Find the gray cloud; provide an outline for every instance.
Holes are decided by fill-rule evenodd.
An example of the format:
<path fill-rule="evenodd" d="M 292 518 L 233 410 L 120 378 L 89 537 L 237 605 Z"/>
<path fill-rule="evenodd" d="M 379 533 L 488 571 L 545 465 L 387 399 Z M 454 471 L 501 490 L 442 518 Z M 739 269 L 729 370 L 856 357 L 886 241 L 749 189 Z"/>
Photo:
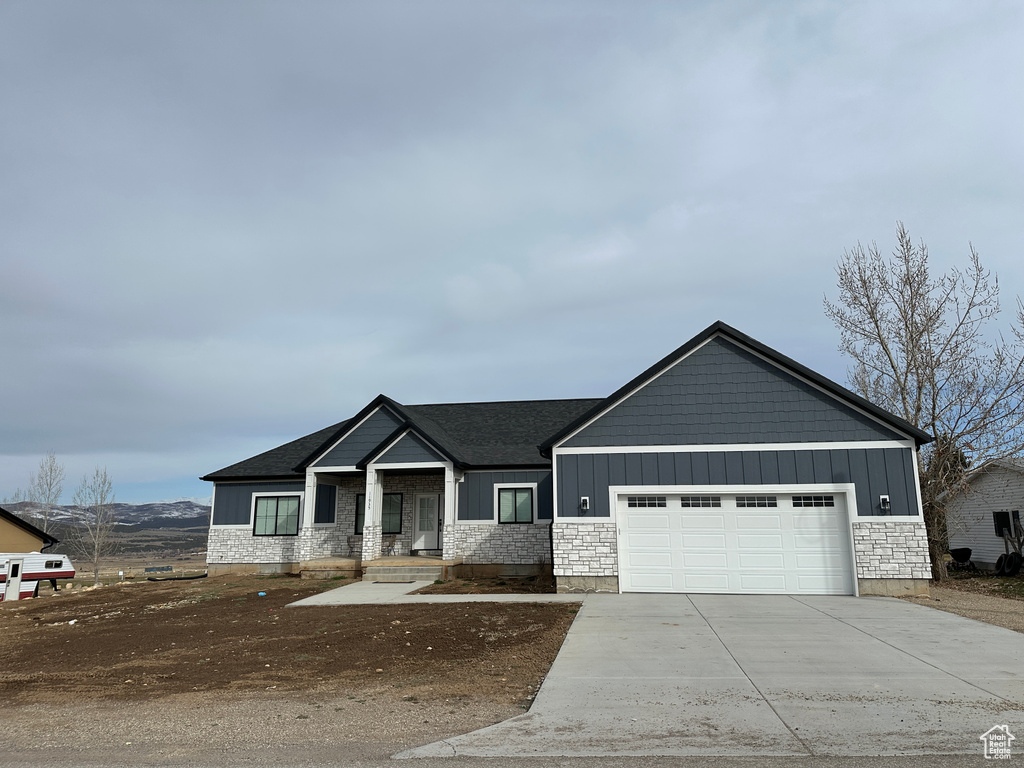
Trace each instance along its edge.
<path fill-rule="evenodd" d="M 5 3 L 0 10 L 0 343 L 3 351 L 0 496 L 22 484 L 44 450 L 69 456 L 78 474 L 101 462 L 137 496 L 178 483 L 185 495 L 204 491 L 185 480 L 351 414 L 380 390 L 408 402 L 503 398 L 591 396 L 607 393 L 715 319 L 725 320 L 840 381 L 845 367 L 820 308 L 838 255 L 861 239 L 889 247 L 896 218 L 929 242 L 938 268 L 962 257 L 971 239 L 1010 296 L 1024 292 L 1019 219 L 1022 202 L 1021 8 L 1010 3 L 794 4 L 728 3 L 491 3 Z"/>

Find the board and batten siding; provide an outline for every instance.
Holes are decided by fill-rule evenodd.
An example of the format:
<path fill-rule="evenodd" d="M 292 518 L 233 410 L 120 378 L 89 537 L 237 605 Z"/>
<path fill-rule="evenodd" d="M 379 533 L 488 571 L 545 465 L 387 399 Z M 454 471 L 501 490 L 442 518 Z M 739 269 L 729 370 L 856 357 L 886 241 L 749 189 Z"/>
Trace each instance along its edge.
<path fill-rule="evenodd" d="M 457 521 L 468 521 L 491 520 L 495 518 L 494 499 L 494 487 L 509 483 L 537 483 L 537 519 L 550 520 L 552 516 L 552 479 L 550 470 L 525 470 L 523 471 L 493 471 L 467 472 L 458 487 Z"/>
<path fill-rule="evenodd" d="M 907 439 L 882 424 L 741 347 L 718 336 L 706 343 L 559 445 L 563 447 L 730 444 L 873 441 Z"/>
<path fill-rule="evenodd" d="M 579 517 L 579 501 L 581 496 L 589 496 L 591 508 L 586 517 L 610 517 L 608 486 L 636 485 L 640 486 L 795 485 L 819 483 L 854 483 L 857 490 L 857 516 L 881 515 L 879 496 L 889 494 L 892 516 L 917 516 L 919 509 L 911 448 L 860 449 L 626 453 L 556 454 L 559 517 Z"/>
<path fill-rule="evenodd" d="M 444 461 L 443 457 L 438 454 L 423 440 L 417 435 L 410 432 L 403 436 L 399 441 L 382 455 L 374 459 L 373 463 L 378 464 L 411 463 Z"/>
<path fill-rule="evenodd" d="M 380 407 L 360 424 L 340 442 L 329 450 L 314 466 L 324 467 L 354 466 L 391 435 L 400 424 L 399 418 L 385 407 Z"/>
<path fill-rule="evenodd" d="M 279 482 L 223 483 L 215 484 L 214 506 L 212 516 L 212 525 L 249 525 L 251 521 L 251 501 L 253 493 L 267 493 L 280 492 L 284 493 L 305 491 L 304 481 L 281 481 Z"/>
<path fill-rule="evenodd" d="M 967 492 L 955 496 L 948 502 L 946 512 L 950 548 L 968 547 L 972 549 L 972 561 L 983 566 L 993 567 L 998 557 L 1005 554 L 1004 540 L 995 534 L 994 511 L 1017 511 L 1024 513 L 1024 472 L 996 465 L 976 477 L 969 486 Z"/>

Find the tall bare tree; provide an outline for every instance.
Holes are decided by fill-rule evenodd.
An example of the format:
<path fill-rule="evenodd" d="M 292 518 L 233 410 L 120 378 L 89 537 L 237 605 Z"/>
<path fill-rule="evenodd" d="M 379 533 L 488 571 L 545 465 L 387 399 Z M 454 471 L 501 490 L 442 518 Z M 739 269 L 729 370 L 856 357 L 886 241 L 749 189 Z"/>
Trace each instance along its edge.
<path fill-rule="evenodd" d="M 114 493 L 112 483 L 105 468 L 96 468 L 92 477 L 84 476 L 73 496 L 74 511 L 73 525 L 68 528 L 67 542 L 74 554 L 92 565 L 95 584 L 99 582 L 100 560 L 115 553 L 118 545 L 114 535 L 117 522 L 114 510 Z"/>
<path fill-rule="evenodd" d="M 38 472 L 34 473 L 30 476 L 30 498 L 36 507 L 38 516 L 41 522 L 41 527 L 44 532 L 49 532 L 53 510 L 60 502 L 63 491 L 63 485 L 65 478 L 65 468 L 57 459 L 52 450 L 40 460 Z"/>
<path fill-rule="evenodd" d="M 902 222 L 897 224 L 897 246 L 886 258 L 874 243 L 846 251 L 837 266 L 839 297 L 837 302 L 824 301 L 825 313 L 841 331 L 840 351 L 854 360 L 849 375 L 853 390 L 936 437 L 935 441 L 922 449 L 919 463 L 923 509 L 935 579 L 946 578 L 944 558 L 948 546 L 943 495 L 960 487 L 967 470 L 990 459 L 1014 455 L 1024 450 L 1024 308 L 1018 298 L 1016 318 L 1008 327 L 1009 337 L 990 328 L 1000 313 L 998 280 L 984 267 L 971 244 L 966 265 L 936 276 L 931 273 L 927 247 L 923 241 L 915 245 Z"/>

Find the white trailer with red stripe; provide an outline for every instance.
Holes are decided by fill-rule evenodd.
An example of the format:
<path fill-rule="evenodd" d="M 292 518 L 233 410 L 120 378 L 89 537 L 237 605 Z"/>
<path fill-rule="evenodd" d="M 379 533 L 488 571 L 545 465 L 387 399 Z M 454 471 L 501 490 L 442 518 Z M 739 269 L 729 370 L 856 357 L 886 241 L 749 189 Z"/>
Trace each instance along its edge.
<path fill-rule="evenodd" d="M 51 580 L 55 584 L 56 579 L 66 579 L 75 577 L 75 569 L 68 556 L 59 554 L 31 552 L 29 553 L 0 553 L 0 601 L 9 601 L 29 598 L 37 595 L 39 581 Z"/>

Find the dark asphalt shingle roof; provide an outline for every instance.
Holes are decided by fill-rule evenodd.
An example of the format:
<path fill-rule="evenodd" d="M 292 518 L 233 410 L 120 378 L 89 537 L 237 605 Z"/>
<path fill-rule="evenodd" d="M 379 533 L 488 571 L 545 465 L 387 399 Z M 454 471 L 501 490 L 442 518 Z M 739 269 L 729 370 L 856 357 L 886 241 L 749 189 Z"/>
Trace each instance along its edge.
<path fill-rule="evenodd" d="M 299 438 L 250 458 L 211 473 L 200 479 L 207 480 L 250 479 L 267 478 L 302 478 L 304 473 L 296 470 L 296 466 L 349 422 L 347 420 Z"/>
<path fill-rule="evenodd" d="M 551 462 L 540 455 L 538 445 L 551 434 L 598 404 L 600 399 L 575 399 L 417 405 L 411 406 L 396 404 L 410 424 L 425 438 L 467 468 L 546 466 Z M 206 475 L 201 479 L 214 481 L 300 478 L 304 476 L 304 463 L 323 452 L 353 420 L 349 419 Z"/>

